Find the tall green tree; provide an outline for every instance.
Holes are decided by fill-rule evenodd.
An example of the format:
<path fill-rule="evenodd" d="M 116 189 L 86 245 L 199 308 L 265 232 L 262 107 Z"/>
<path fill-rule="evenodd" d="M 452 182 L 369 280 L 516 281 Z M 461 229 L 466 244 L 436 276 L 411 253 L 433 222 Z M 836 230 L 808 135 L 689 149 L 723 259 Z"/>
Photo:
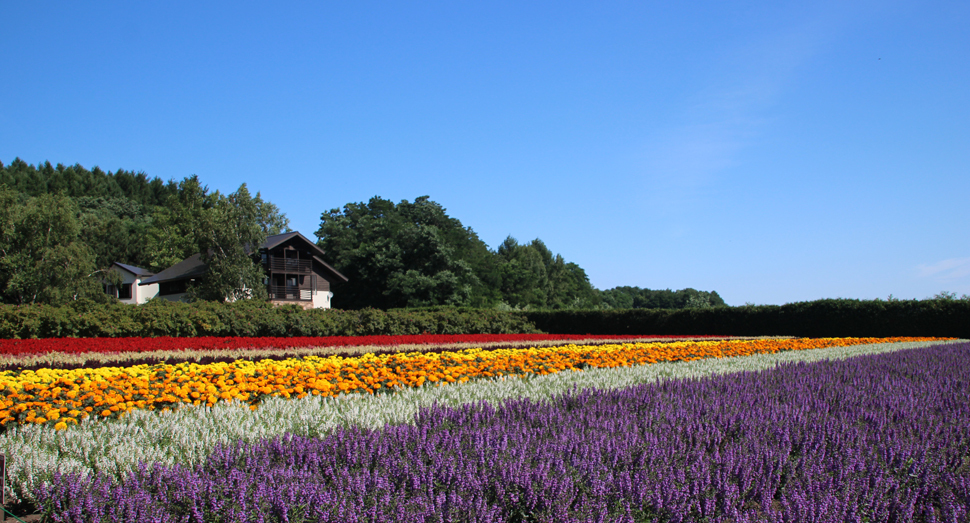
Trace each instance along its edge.
<path fill-rule="evenodd" d="M 215 204 L 219 197 L 218 193 L 210 193 L 207 186 L 203 186 L 197 176 L 192 175 L 179 183 L 177 193 L 169 196 L 165 205 L 156 209 L 152 216 L 152 222 L 146 233 L 145 254 L 150 270 L 161 271 L 201 251 L 200 232 L 207 219 L 206 214 Z"/>
<path fill-rule="evenodd" d="M 145 238 L 151 223 L 151 208 L 126 198 L 82 197 L 73 198 L 80 208 L 79 220 L 81 225 L 80 239 L 91 248 L 95 256 L 95 263 L 98 268 L 106 269 L 116 261 L 142 267 L 150 266 L 145 248 Z"/>
<path fill-rule="evenodd" d="M 510 306 L 518 308 L 542 308 L 561 309 L 594 308 L 599 305 L 599 297 L 590 283 L 584 270 L 574 263 L 567 263 L 561 255 L 553 253 L 539 238 L 526 245 L 520 245 L 511 235 L 497 248 L 497 257 L 503 261 L 501 291 L 503 301 Z"/>
<path fill-rule="evenodd" d="M 498 247 L 497 253 L 505 263 L 501 266 L 502 274 L 501 294 L 505 303 L 518 308 L 543 308 L 547 305 L 548 291 L 548 276 L 542 252 L 530 245 L 519 245 L 515 239 L 510 236 Z"/>
<path fill-rule="evenodd" d="M 335 304 L 343 308 L 377 307 L 382 308 L 407 307 L 431 305 L 469 305 L 479 282 L 470 263 L 462 258 L 462 254 L 472 259 L 483 251 L 474 243 L 480 241 L 473 231 L 462 226 L 458 220 L 448 217 L 443 207 L 423 196 L 411 203 L 405 200 L 397 204 L 376 196 L 366 203 L 349 203 L 342 209 L 333 209 L 321 215 L 321 225 L 316 234 L 320 246 L 327 254 L 328 262 L 348 277 L 349 281 L 336 292 Z"/>
<path fill-rule="evenodd" d="M 60 194 L 73 198 L 83 197 L 124 198 L 145 205 L 155 206 L 164 204 L 168 196 L 177 192 L 178 187 L 174 181 L 164 182 L 158 178 L 149 179 L 145 173 L 136 173 L 120 169 L 114 172 L 104 172 L 98 167 L 88 170 L 77 164 L 70 166 L 59 164 L 54 166 L 49 162 L 35 166 L 28 164 L 17 157 L 10 165 L 4 166 L 0 161 L 0 183 L 20 193 L 34 197 L 46 194 Z"/>
<path fill-rule="evenodd" d="M 423 196 L 411 202 L 405 200 L 397 204 L 376 196 L 366 203 L 351 203 L 322 214 L 320 228 L 316 234 L 329 262 L 348 277 L 350 281 L 335 290 L 335 306 L 346 308 L 376 307 L 383 308 L 435 305 L 465 305 L 483 307 L 505 305 L 521 308 L 588 308 L 597 306 L 599 298 L 582 269 L 550 251 L 540 239 L 523 246 L 510 236 L 493 252 L 473 231 L 448 215 L 442 206 Z"/>
<path fill-rule="evenodd" d="M 94 254 L 89 247 L 79 240 L 80 226 L 78 219 L 79 209 L 71 199 L 62 195 L 45 194 L 20 203 L 16 192 L 0 185 L 0 227 L 3 233 L 0 243 L 0 292 L 6 302 L 18 304 L 48 303 L 59 304 L 84 298 L 105 299 L 99 276 L 95 268 Z"/>
<path fill-rule="evenodd" d="M 202 261 L 207 265 L 206 276 L 189 289 L 189 295 L 196 299 L 219 301 L 233 301 L 246 298 L 266 298 L 266 290 L 263 284 L 264 273 L 259 260 L 259 248 L 266 240 L 267 230 L 262 221 L 262 200 L 251 196 L 245 183 L 237 191 L 223 198 L 216 192 L 213 206 L 203 212 L 197 232 L 198 246 Z"/>

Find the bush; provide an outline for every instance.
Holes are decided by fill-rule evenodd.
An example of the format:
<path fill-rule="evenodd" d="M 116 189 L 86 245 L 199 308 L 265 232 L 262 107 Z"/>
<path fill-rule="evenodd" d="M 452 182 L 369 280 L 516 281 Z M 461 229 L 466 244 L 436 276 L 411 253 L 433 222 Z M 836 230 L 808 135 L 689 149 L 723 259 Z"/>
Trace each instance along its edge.
<path fill-rule="evenodd" d="M 495 334 L 540 332 L 521 314 L 484 309 L 401 309 L 386 311 L 374 309 L 351 310 L 319 309 L 305 310 L 296 305 L 275 306 L 265 301 L 243 300 L 235 303 L 197 302 L 190 304 L 153 300 L 143 306 L 131 306 L 118 303 L 102 304 L 87 302 L 58 307 L 43 305 L 22 306 L 0 305 L 0 338 L 111 337 L 141 336 L 146 337 L 170 336 L 177 337 L 218 336 L 301 336 L 439 334 Z"/>
<path fill-rule="evenodd" d="M 745 336 L 786 335 L 801 337 L 864 337 L 925 336 L 970 338 L 970 300 L 872 300 L 828 299 L 819 301 L 793 303 L 780 306 L 771 305 L 696 309 L 646 309 L 524 312 L 525 317 L 543 331 L 560 334 L 741 335 Z"/>
<path fill-rule="evenodd" d="M 234 303 L 200 302 L 189 304 L 155 300 L 141 306 L 79 302 L 66 306 L 33 305 L 29 306 L 0 305 L 0 338 L 18 338 L 163 336 L 187 337 L 204 336 L 298 336 L 444 334 L 495 334 L 518 333 L 668 335 L 786 335 L 802 337 L 858 337 L 929 336 L 970 338 L 970 300 L 918 300 L 868 301 L 836 299 L 782 305 L 675 309 L 518 311 L 438 307 L 417 309 L 305 310 L 295 305 L 274 306 L 265 301 L 245 300 Z"/>

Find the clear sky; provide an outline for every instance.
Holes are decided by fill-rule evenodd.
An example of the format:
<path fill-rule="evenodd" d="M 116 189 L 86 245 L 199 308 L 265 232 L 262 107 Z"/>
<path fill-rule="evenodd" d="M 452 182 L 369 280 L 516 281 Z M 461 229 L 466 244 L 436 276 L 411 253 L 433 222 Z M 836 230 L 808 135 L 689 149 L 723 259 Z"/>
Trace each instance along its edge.
<path fill-rule="evenodd" d="M 139 171 L 168 180 L 195 174 L 212 189 L 231 193 L 243 182 L 283 209 L 294 228 L 313 239 L 322 212 L 377 195 L 395 201 L 429 195 L 494 248 L 509 234 L 523 242 L 537 238 L 586 270 L 594 286 L 716 290 L 730 304 L 774 304 L 822 298 L 924 298 L 943 291 L 970 293 L 970 1 L 901 1 L 559 2 L 0 2 L 0 158 Z"/>

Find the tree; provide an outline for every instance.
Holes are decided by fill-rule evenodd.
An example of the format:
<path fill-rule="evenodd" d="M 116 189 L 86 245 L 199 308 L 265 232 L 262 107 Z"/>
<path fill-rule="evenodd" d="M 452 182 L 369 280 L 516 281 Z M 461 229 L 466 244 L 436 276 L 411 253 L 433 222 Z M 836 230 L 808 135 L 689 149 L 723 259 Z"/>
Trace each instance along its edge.
<path fill-rule="evenodd" d="M 80 226 L 77 217 L 79 210 L 72 200 L 66 196 L 45 194 L 20 205 L 16 193 L 0 185 L 0 224 L 3 234 L 0 244 L 0 290 L 5 301 L 20 304 L 48 303 L 59 304 L 84 298 L 105 299 L 94 263 L 94 256 L 89 247 L 79 240 Z"/>
<path fill-rule="evenodd" d="M 347 308 L 375 307 L 382 308 L 469 304 L 479 283 L 471 264 L 461 258 L 482 251 L 473 243 L 480 242 L 474 232 L 462 226 L 458 220 L 448 217 L 444 209 L 426 196 L 419 197 L 412 203 L 405 200 L 397 204 L 376 196 L 368 202 L 352 203 L 322 214 L 320 228 L 316 233 L 318 244 L 326 253 L 327 261 L 348 277 L 349 281 L 341 286 L 336 298 L 338 305 Z"/>
<path fill-rule="evenodd" d="M 591 285 L 584 270 L 574 263 L 567 263 L 561 255 L 555 254 L 538 238 L 527 245 L 521 245 L 509 235 L 497 250 L 496 255 L 502 262 L 501 294 L 504 303 L 516 308 L 540 308 L 563 309 L 594 308 L 599 307 L 600 299 L 595 290 Z"/>
<path fill-rule="evenodd" d="M 137 202 L 123 198 L 89 197 L 83 196 L 74 199 L 80 209 L 79 219 L 81 226 L 80 240 L 91 248 L 95 258 L 96 267 L 106 269 L 116 262 L 126 263 L 140 267 L 150 266 L 145 249 L 145 238 L 151 222 L 151 209 Z"/>
<path fill-rule="evenodd" d="M 628 308 L 661 309 L 702 308 L 725 306 L 723 299 L 714 291 L 709 292 L 697 290 L 690 288 L 674 291 L 669 289 L 661 290 L 642 289 L 638 287 L 623 286 L 599 292 L 603 303 L 611 308 L 620 309 Z"/>
<path fill-rule="evenodd" d="M 190 176 L 178 184 L 178 191 L 167 199 L 165 205 L 157 209 L 152 216 L 152 221 L 146 233 L 145 256 L 149 268 L 154 271 L 161 271 L 201 251 L 200 233 L 207 219 L 206 214 L 220 197 L 218 192 L 210 194 L 208 188 L 200 183 L 197 176 Z"/>
<path fill-rule="evenodd" d="M 266 298 L 266 290 L 263 284 L 264 273 L 259 262 L 259 247 L 266 242 L 267 231 L 261 215 L 263 203 L 260 197 L 252 198 L 245 183 L 236 192 L 224 197 L 216 193 L 212 207 L 203 211 L 197 232 L 197 238 L 200 256 L 207 267 L 206 276 L 188 289 L 191 298 L 218 301 L 233 301 L 246 298 Z"/>
<path fill-rule="evenodd" d="M 498 254 L 505 262 L 502 266 L 502 283 L 501 290 L 504 302 L 514 307 L 521 308 L 541 308 L 547 305 L 547 290 L 548 280 L 546 268 L 543 258 L 543 252 L 531 245 L 519 245 L 515 239 L 509 236 L 498 249 Z"/>

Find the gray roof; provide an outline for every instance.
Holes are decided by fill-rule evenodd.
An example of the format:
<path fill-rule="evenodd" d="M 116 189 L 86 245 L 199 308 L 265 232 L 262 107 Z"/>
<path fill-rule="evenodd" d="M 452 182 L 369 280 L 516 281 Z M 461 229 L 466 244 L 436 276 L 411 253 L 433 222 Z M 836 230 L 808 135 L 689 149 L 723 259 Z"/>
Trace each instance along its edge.
<path fill-rule="evenodd" d="M 200 254 L 196 254 L 142 281 L 139 285 L 145 285 L 193 278 L 203 276 L 207 270 L 207 266 L 202 262 Z"/>
<path fill-rule="evenodd" d="M 114 265 L 118 266 L 123 269 L 136 276 L 152 276 L 154 273 L 145 269 L 130 265 L 117 262 L 114 262 L 113 266 Z"/>

